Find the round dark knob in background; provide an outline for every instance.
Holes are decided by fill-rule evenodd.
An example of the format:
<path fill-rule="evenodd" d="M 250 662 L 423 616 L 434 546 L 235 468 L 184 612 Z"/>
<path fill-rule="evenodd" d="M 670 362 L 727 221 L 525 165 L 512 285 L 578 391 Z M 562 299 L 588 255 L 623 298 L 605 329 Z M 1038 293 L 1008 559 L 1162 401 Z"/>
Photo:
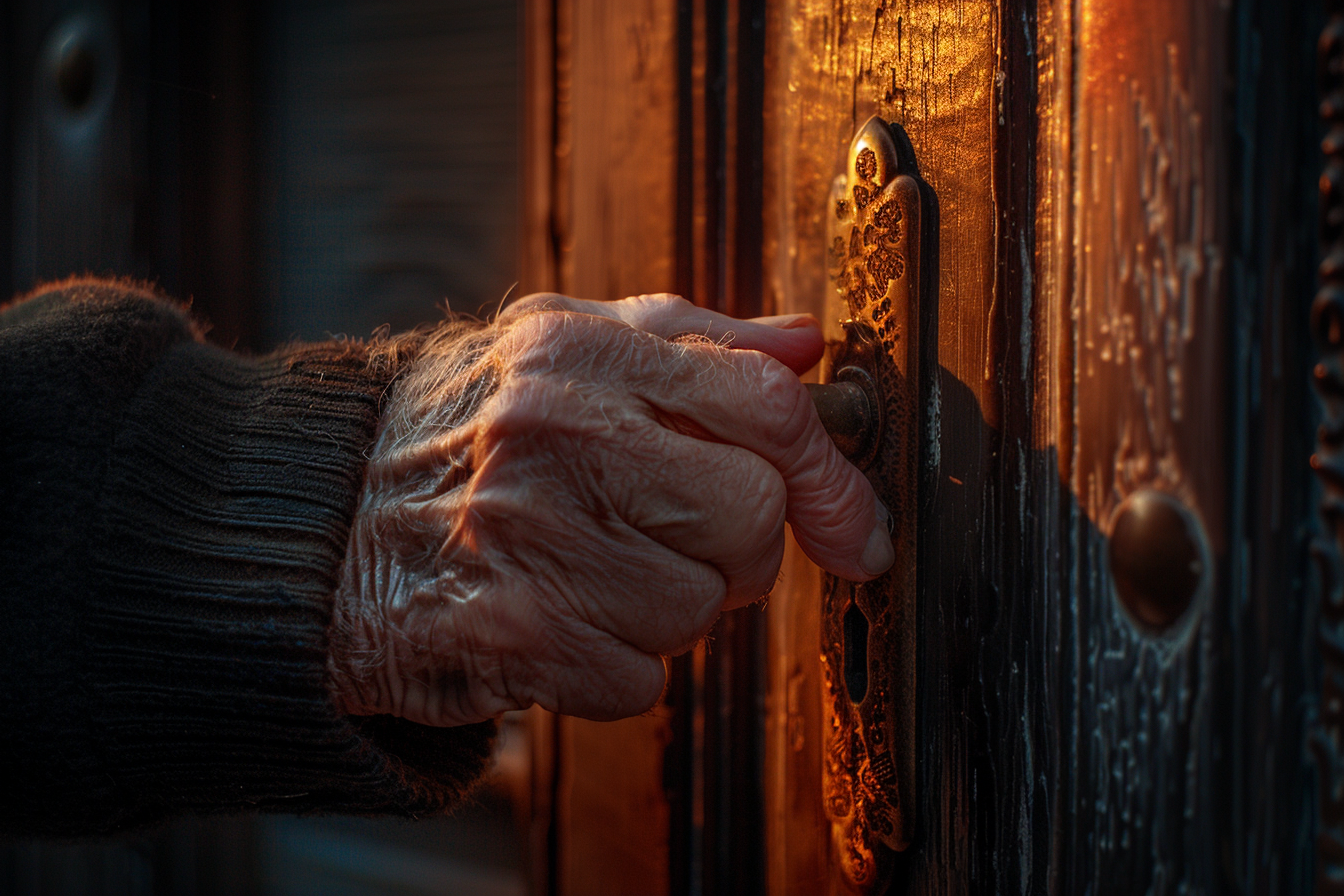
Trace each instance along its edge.
<path fill-rule="evenodd" d="M 97 83 L 98 73 L 98 59 L 88 39 L 88 34 L 80 32 L 72 35 L 60 49 L 56 64 L 55 76 L 59 95 L 68 110 L 76 114 L 83 111 L 88 105 Z"/>
<path fill-rule="evenodd" d="M 118 76 L 119 53 L 116 32 L 105 10 L 96 4 L 64 18 L 55 25 L 44 41 L 38 74 L 38 92 L 41 103 L 47 110 L 48 121 L 68 136 L 81 139 L 89 136 L 110 105 Z"/>
<path fill-rule="evenodd" d="M 1210 574 L 1205 535 L 1198 519 L 1175 497 L 1154 489 L 1143 489 L 1128 496 L 1120 505 L 1113 518 L 1108 553 L 1109 565 L 1118 598 L 1134 620 L 1147 629 L 1159 632 L 1168 628 L 1183 616 Z"/>

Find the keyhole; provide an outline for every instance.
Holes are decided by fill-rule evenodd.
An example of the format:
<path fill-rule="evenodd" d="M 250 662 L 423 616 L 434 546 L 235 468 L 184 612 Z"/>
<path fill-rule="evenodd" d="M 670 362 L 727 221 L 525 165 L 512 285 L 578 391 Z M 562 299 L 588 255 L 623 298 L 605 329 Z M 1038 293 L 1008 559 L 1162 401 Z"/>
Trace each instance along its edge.
<path fill-rule="evenodd" d="M 861 703 L 865 696 L 868 684 L 867 646 L 868 642 L 869 623 L 865 615 L 855 604 L 851 603 L 843 618 L 843 671 L 845 683 L 850 700 L 855 704 Z"/>

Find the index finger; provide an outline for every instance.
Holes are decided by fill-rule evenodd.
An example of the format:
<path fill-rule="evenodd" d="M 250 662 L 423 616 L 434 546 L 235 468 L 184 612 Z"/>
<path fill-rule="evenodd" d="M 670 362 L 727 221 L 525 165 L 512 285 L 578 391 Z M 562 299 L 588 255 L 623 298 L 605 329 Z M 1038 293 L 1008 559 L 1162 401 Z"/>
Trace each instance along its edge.
<path fill-rule="evenodd" d="M 819 322 L 811 314 L 794 314 L 743 320 L 697 306 L 679 296 L 665 293 L 641 295 L 610 302 L 584 300 L 553 293 L 538 293 L 523 297 L 508 307 L 501 315 L 501 319 L 547 310 L 583 313 L 615 320 L 668 340 L 693 334 L 722 347 L 759 351 L 770 355 L 798 374 L 805 373 L 819 361 L 825 348 Z"/>

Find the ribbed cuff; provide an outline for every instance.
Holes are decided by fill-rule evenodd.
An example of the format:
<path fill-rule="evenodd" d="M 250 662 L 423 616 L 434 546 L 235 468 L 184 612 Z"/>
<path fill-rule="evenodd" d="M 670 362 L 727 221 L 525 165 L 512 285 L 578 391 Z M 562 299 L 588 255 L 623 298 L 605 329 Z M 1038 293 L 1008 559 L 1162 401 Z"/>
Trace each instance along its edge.
<path fill-rule="evenodd" d="M 143 380 L 117 432 L 90 542 L 93 587 L 79 625 L 79 687 L 88 688 L 90 764 L 75 771 L 70 787 L 85 794 L 88 818 L 65 818 L 66 830 L 100 830 L 147 821 L 172 812 L 247 808 L 417 815 L 440 811 L 462 794 L 488 763 L 494 724 L 435 730 L 388 719 L 350 720 L 334 712 L 325 682 L 326 632 L 338 575 L 385 384 L 368 376 L 361 347 L 330 345 L 301 348 L 260 360 L 244 359 L 201 343 L 185 343 L 171 348 Z"/>

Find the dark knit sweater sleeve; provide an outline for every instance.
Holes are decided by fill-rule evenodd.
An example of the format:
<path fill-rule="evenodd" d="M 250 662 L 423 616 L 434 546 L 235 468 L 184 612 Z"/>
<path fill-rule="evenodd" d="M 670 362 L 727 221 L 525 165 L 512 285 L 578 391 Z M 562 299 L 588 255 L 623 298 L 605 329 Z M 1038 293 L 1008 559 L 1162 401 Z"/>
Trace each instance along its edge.
<path fill-rule="evenodd" d="M 463 793 L 487 764 L 493 725 L 432 730 L 386 718 L 351 720 L 333 710 L 326 688 L 326 634 L 334 589 L 389 373 L 371 374 L 362 345 L 339 343 L 300 346 L 254 360 L 202 343 L 188 316 L 174 306 L 131 287 L 76 281 L 0 312 L 0 410 L 6 422 L 0 473 L 0 696 L 7 725 L 0 743 L 0 833 L 73 834 L 111 830 L 186 811 L 270 810 L 416 814 L 439 812 Z"/>

